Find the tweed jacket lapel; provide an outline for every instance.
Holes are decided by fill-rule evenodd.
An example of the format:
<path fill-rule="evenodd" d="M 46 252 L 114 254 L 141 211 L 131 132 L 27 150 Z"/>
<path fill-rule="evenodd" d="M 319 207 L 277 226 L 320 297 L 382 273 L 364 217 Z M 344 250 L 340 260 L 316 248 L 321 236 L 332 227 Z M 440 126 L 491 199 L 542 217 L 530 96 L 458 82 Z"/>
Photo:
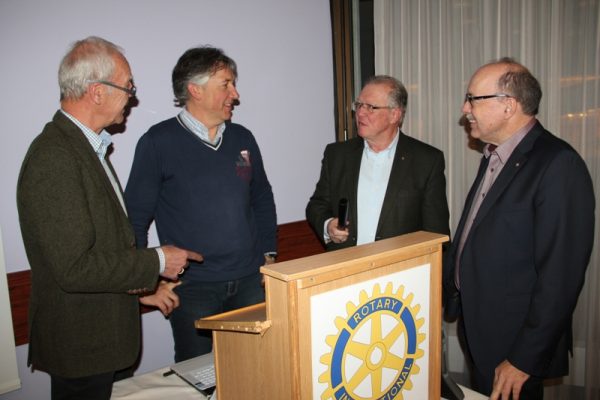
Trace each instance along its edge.
<path fill-rule="evenodd" d="M 108 193 L 111 199 L 115 202 L 117 207 L 120 211 L 122 217 L 127 221 L 127 216 L 120 202 L 107 174 L 98 157 L 91 146 L 89 142 L 81 130 L 68 118 L 61 112 L 61 111 L 57 111 L 54 116 L 53 120 L 67 138 L 74 150 L 86 167 L 93 171 L 93 175 Z M 107 157 L 106 161 L 117 183 L 119 190 L 123 196 L 122 188 L 114 169 Z"/>

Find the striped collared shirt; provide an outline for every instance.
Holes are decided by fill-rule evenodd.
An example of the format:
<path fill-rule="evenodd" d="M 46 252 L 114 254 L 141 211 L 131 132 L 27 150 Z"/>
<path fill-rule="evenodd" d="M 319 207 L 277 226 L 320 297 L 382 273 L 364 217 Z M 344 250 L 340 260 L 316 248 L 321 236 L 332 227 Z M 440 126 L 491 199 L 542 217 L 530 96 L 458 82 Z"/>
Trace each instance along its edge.
<path fill-rule="evenodd" d="M 178 115 L 178 119 L 183 126 L 189 131 L 195 135 L 205 144 L 210 148 L 217 150 L 222 142 L 222 138 L 225 127 L 225 123 L 221 123 L 218 127 L 214 140 L 210 140 L 208 128 L 203 123 L 198 120 L 188 111 L 184 108 Z"/>
<path fill-rule="evenodd" d="M 110 134 L 104 130 L 99 134 L 96 134 L 93 130 L 86 126 L 64 110 L 61 110 L 63 114 L 73 122 L 82 132 L 92 147 L 92 148 L 97 155 L 109 179 L 121 205 L 127 215 L 127 212 L 119 185 L 117 179 L 113 174 L 106 161 L 106 154 L 108 147 L 112 144 L 112 139 Z"/>
<path fill-rule="evenodd" d="M 100 134 L 98 134 L 86 126 L 74 117 L 62 109 L 61 112 L 75 124 L 83 133 L 87 140 L 88 140 L 94 151 L 98 156 L 100 160 L 104 163 L 105 158 L 108 147 L 112 144 L 112 139 L 111 135 L 107 132 L 103 130 Z M 109 174 L 109 178 L 110 176 L 113 174 Z"/>

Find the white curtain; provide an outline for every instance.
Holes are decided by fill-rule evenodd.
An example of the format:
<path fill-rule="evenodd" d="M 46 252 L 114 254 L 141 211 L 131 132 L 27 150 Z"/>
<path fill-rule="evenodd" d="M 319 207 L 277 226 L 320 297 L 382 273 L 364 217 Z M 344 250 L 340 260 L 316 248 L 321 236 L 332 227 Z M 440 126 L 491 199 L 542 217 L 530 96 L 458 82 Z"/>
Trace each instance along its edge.
<path fill-rule="evenodd" d="M 531 70 L 541 83 L 543 96 L 538 118 L 547 129 L 570 143 L 585 159 L 593 179 L 598 202 L 600 183 L 600 0 L 374 0 L 375 51 L 375 69 L 377 74 L 389 74 L 401 80 L 409 92 L 408 108 L 403 130 L 407 134 L 429 143 L 444 151 L 447 163 L 448 196 L 452 229 L 456 228 L 467 192 L 475 176 L 481 154 L 471 148 L 464 130 L 459 123 L 465 90 L 472 73 L 484 63 L 505 56 L 513 57 Z M 600 387 L 600 247 L 595 245 L 586 280 L 574 317 L 575 354 L 571 364 L 571 375 L 563 380 L 565 384 L 585 386 L 586 398 L 597 398 Z M 559 392 L 565 388 L 556 385 L 546 389 L 547 398 L 566 398 Z M 600 238 L 598 217 L 596 217 L 596 243 Z"/>

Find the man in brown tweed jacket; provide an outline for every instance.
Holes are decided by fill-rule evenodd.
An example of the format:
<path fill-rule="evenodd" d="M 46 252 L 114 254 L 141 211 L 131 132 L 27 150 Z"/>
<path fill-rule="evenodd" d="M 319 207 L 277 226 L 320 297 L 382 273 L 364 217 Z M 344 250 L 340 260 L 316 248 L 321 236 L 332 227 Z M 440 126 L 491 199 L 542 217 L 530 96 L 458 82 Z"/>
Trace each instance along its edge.
<path fill-rule="evenodd" d="M 202 261 L 202 255 L 170 246 L 154 249 L 136 249 L 134 235 L 123 204 L 121 186 L 106 154 L 111 137 L 103 128 L 124 122 L 124 109 L 136 92 L 129 65 L 118 46 L 97 37 L 90 37 L 74 44 L 61 63 L 59 71 L 59 84 L 61 92 L 61 108 L 31 145 L 24 160 L 18 181 L 17 198 L 21 230 L 32 273 L 32 287 L 29 315 L 29 362 L 35 368 L 51 374 L 52 399 L 109 399 L 115 372 L 132 366 L 138 357 L 140 346 L 139 295 L 150 293 L 155 289 L 159 275 L 175 280 L 187 265 L 189 259 Z M 144 303 L 161 305 L 164 311 L 177 305 L 177 298 L 168 294 L 161 299 L 150 296 Z"/>

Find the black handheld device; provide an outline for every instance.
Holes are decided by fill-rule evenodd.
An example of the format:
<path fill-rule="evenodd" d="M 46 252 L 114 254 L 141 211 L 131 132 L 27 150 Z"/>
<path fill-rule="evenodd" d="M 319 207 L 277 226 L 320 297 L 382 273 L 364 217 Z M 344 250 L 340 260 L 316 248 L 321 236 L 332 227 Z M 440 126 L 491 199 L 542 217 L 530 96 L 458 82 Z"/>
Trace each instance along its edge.
<path fill-rule="evenodd" d="M 339 199 L 338 210 L 338 229 L 342 229 L 340 230 L 346 229 L 349 221 L 349 204 L 348 199 L 344 198 Z"/>

